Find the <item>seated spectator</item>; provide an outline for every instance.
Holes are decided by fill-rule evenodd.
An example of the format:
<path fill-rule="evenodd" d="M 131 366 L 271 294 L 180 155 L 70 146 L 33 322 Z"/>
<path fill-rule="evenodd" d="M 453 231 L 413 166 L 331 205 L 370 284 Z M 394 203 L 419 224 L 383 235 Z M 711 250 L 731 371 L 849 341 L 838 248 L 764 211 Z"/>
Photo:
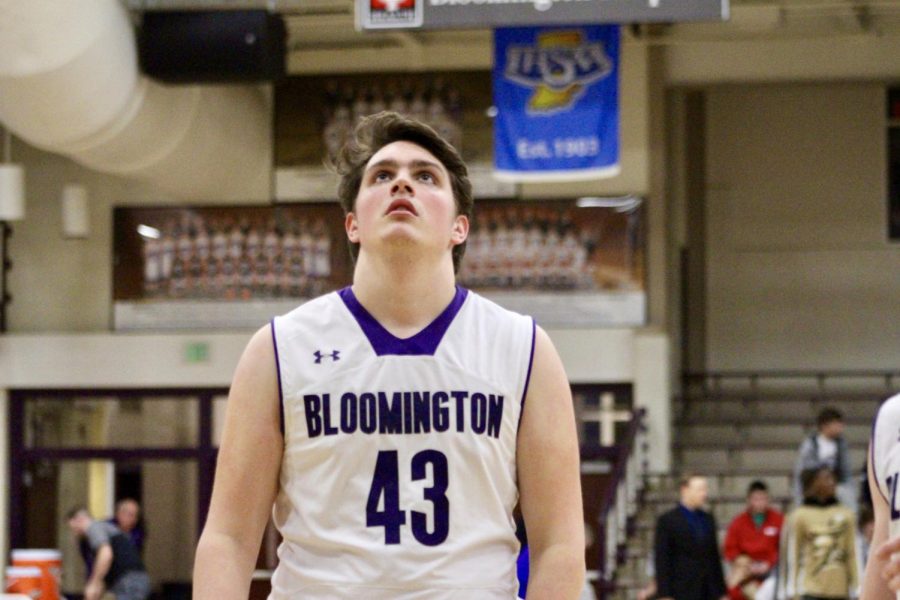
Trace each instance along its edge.
<path fill-rule="evenodd" d="M 754 481 L 748 486 L 747 497 L 747 510 L 736 516 L 729 526 L 724 543 L 724 557 L 730 567 L 727 583 L 729 597 L 733 600 L 769 600 L 774 597 L 774 568 L 777 564 L 781 529 L 783 524 L 783 515 L 771 507 L 768 488 L 763 481 Z"/>
<path fill-rule="evenodd" d="M 827 466 L 803 471 L 801 478 L 805 498 L 803 504 L 792 511 L 787 520 L 782 537 L 779 573 L 779 598 L 812 600 L 823 599 L 847 599 L 856 594 L 858 587 L 858 577 L 856 553 L 856 520 L 852 511 L 838 503 L 836 496 L 836 478 Z"/>

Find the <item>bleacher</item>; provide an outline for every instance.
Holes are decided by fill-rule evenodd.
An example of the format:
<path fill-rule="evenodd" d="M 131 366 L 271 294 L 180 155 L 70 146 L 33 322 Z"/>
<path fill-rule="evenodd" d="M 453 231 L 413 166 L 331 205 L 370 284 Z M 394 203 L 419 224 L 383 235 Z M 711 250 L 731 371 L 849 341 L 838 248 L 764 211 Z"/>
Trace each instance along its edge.
<path fill-rule="evenodd" d="M 672 473 L 647 474 L 643 493 L 615 575 L 615 590 L 606 597 L 631 600 L 649 580 L 647 562 L 651 554 L 656 518 L 678 501 L 678 473 L 692 471 L 708 477 L 710 509 L 718 522 L 720 541 L 730 521 L 745 508 L 746 489 L 751 481 L 758 479 L 767 482 L 774 507 L 787 511 L 792 507 L 792 475 L 801 439 L 814 431 L 817 413 L 826 406 L 835 407 L 844 414 L 845 431 L 854 471 L 861 476 L 872 422 L 881 401 L 900 390 L 900 372 L 828 372 L 702 373 L 685 375 L 682 395 L 673 403 L 673 422 Z"/>

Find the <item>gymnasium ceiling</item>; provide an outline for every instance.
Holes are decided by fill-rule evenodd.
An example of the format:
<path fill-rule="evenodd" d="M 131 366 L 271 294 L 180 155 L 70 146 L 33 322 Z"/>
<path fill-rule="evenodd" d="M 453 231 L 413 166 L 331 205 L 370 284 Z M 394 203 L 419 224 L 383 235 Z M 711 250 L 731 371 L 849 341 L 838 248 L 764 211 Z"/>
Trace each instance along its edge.
<path fill-rule="evenodd" d="M 441 31 L 398 31 L 382 33 L 359 33 L 354 29 L 353 0 L 121 0 L 133 11 L 189 9 L 219 10 L 241 8 L 267 8 L 283 15 L 288 31 L 288 70 L 292 73 L 326 72 L 335 68 L 327 58 L 329 52 L 340 51 L 346 58 L 351 70 L 374 70 L 385 67 L 384 61 L 377 61 L 370 55 L 381 54 L 383 58 L 400 52 L 409 57 L 422 56 L 423 67 L 435 67 L 435 62 L 428 53 L 447 55 L 449 68 L 468 67 L 466 56 L 478 52 L 489 52 L 491 37 L 489 30 Z M 666 45 L 716 41 L 814 39 L 860 36 L 900 37 L 900 0 L 731 0 L 731 18 L 729 22 L 664 25 L 642 25 L 631 28 L 631 33 L 646 44 Z M 410 69 L 408 59 L 404 69 Z"/>

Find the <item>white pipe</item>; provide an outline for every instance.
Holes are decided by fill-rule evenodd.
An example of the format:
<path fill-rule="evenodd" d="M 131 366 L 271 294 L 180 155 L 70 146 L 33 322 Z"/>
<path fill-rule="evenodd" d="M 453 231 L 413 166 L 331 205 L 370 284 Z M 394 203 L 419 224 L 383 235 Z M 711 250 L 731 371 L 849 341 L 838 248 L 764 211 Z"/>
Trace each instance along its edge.
<path fill-rule="evenodd" d="M 0 120 L 20 138 L 39 148 L 65 155 L 94 170 L 142 179 L 185 199 L 214 199 L 268 196 L 271 156 L 268 101 L 260 88 L 245 86 L 164 86 L 139 74 L 134 33 L 126 9 L 116 0 L 0 0 Z"/>

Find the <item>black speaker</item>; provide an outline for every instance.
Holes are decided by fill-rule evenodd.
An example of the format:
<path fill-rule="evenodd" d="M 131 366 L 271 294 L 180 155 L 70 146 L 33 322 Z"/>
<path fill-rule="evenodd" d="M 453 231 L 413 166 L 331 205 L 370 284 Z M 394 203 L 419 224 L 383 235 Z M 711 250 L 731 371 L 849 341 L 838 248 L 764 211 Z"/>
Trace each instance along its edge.
<path fill-rule="evenodd" d="M 271 81 L 283 77 L 285 73 L 286 29 L 281 17 L 263 10 L 231 11 L 145 11 L 138 33 L 139 58 L 142 71 L 149 76 L 170 83 L 213 83 Z"/>

